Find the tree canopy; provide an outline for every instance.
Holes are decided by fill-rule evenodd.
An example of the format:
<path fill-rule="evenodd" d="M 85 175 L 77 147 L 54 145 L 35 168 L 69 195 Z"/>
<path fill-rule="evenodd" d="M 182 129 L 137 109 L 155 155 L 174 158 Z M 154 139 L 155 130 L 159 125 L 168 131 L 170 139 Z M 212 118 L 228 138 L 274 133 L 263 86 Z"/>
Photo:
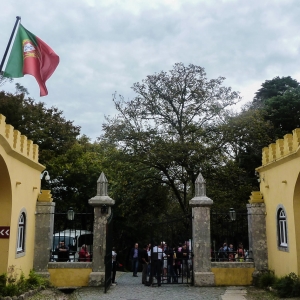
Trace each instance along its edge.
<path fill-rule="evenodd" d="M 215 79 L 207 80 L 204 68 L 193 65 L 185 66 L 181 63 L 177 63 L 169 73 L 163 71 L 149 76 L 140 83 L 135 83 L 132 88 L 137 95 L 134 99 L 127 101 L 121 96 L 114 95 L 113 101 L 119 113 L 116 117 L 106 119 L 107 123 L 103 125 L 104 133 L 100 139 L 114 143 L 134 161 L 159 171 L 155 179 L 159 182 L 169 187 L 180 206 L 182 211 L 186 213 L 189 209 L 188 202 L 193 194 L 193 184 L 200 171 L 205 173 L 206 165 L 222 164 L 224 160 L 224 155 L 220 141 L 220 136 L 216 137 L 214 128 L 222 121 L 226 114 L 226 109 L 240 100 L 239 93 L 231 90 L 231 88 L 222 85 L 225 78 L 221 77 Z"/>
<path fill-rule="evenodd" d="M 279 138 L 283 138 L 284 134 L 290 133 L 296 128 L 300 128 L 300 87 L 287 90 L 281 95 L 275 96 L 267 99 L 265 103 L 264 112 L 265 119 L 273 124 L 274 129 L 273 136 L 274 140 Z"/>
<path fill-rule="evenodd" d="M 3 91 L 0 92 L 0 113 L 6 116 L 6 122 L 14 126 L 14 129 L 19 130 L 22 134 L 26 136 L 39 146 L 39 161 L 43 164 L 47 165 L 52 158 L 63 153 L 76 142 L 76 138 L 80 133 L 80 127 L 74 125 L 72 121 L 67 121 L 63 116 L 63 112 L 56 107 L 46 108 L 45 103 L 41 102 L 36 102 L 32 99 L 30 97 L 26 98 L 24 93 L 28 91 L 19 85 L 17 88 L 18 93 L 14 94 L 6 93 Z"/>
<path fill-rule="evenodd" d="M 277 76 L 278 77 L 275 77 L 271 80 L 267 80 L 262 84 L 260 89 L 255 93 L 255 96 L 252 103 L 254 107 L 263 107 L 267 99 L 269 99 L 273 97 L 283 95 L 285 91 L 286 91 L 292 88 L 296 88 L 299 87 L 299 82 L 289 76 L 285 77 L 281 77 Z"/>

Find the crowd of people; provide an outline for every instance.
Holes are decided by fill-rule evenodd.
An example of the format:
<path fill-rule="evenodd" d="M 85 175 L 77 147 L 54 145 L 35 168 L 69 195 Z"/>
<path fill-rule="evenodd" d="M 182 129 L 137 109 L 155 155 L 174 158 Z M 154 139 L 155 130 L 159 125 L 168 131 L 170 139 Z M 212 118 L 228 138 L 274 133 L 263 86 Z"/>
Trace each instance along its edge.
<path fill-rule="evenodd" d="M 169 245 L 165 242 L 161 242 L 159 243 L 154 243 L 153 248 L 151 244 L 146 245 L 145 244 L 141 250 L 138 243 L 135 243 L 134 247 L 131 249 L 129 257 L 131 261 L 132 267 L 133 277 L 138 277 L 139 264 L 142 264 L 142 284 L 149 285 L 153 285 L 155 279 L 158 286 L 161 286 L 162 281 L 166 281 L 168 283 L 177 283 L 179 277 L 183 277 L 190 278 L 191 258 L 189 246 L 189 242 L 185 242 L 174 247 Z"/>
<path fill-rule="evenodd" d="M 220 261 L 239 262 L 248 261 L 249 259 L 249 251 L 245 249 L 244 248 L 242 243 L 239 243 L 237 248 L 235 249 L 233 245 L 234 244 L 229 244 L 229 247 L 226 242 L 219 248 L 218 252 L 213 253 L 213 250 L 211 256 L 211 257 L 213 261 Z"/>

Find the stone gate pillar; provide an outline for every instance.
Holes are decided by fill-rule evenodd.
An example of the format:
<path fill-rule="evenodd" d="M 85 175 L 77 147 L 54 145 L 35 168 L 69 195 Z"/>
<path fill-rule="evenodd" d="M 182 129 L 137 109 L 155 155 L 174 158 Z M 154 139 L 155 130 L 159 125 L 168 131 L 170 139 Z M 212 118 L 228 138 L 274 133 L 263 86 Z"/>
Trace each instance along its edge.
<path fill-rule="evenodd" d="M 252 255 L 256 271 L 267 270 L 268 268 L 268 256 L 266 234 L 266 213 L 265 206 L 262 194 L 258 191 L 251 192 L 249 203 L 251 204 L 247 204 L 248 218 L 248 223 L 249 245 L 250 255 Z"/>
<path fill-rule="evenodd" d="M 94 207 L 94 217 L 93 240 L 93 253 L 92 268 L 92 272 L 89 277 L 89 286 L 100 286 L 104 285 L 105 277 L 105 266 L 104 262 L 106 253 L 106 227 L 107 221 L 110 216 L 112 212 L 111 208 L 116 202 L 108 196 L 107 191 L 108 186 L 108 182 L 103 172 L 102 172 L 97 182 L 97 195 L 89 200 L 89 204 Z"/>
<path fill-rule="evenodd" d="M 36 273 L 47 278 L 50 278 L 50 275 L 48 271 L 48 262 L 49 262 L 52 249 L 54 219 L 55 203 L 52 202 L 54 198 L 51 198 L 51 190 L 42 190 L 39 195 L 38 200 L 36 205 L 35 236 L 34 255 L 33 268 Z"/>
<path fill-rule="evenodd" d="M 193 224 L 193 251 L 194 255 L 193 266 L 194 286 L 213 286 L 215 283 L 214 273 L 211 272 L 211 243 L 210 220 L 210 208 L 213 203 L 211 199 L 206 196 L 206 183 L 202 175 L 199 174 L 195 182 L 195 197 L 191 199 L 189 203 L 192 208 Z"/>

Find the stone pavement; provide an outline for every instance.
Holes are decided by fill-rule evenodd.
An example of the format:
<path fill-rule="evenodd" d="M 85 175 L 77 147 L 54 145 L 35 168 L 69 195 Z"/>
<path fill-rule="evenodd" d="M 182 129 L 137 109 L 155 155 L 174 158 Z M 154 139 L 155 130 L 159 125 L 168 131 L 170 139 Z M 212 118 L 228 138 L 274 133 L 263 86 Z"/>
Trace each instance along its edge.
<path fill-rule="evenodd" d="M 236 299 L 240 300 L 245 299 L 242 292 L 241 293 L 242 288 L 224 287 L 195 287 L 185 284 L 175 285 L 169 284 L 164 284 L 160 287 L 148 287 L 141 284 L 141 273 L 139 273 L 139 277 L 133 277 L 131 273 L 119 273 L 117 276 L 117 284 L 110 287 L 109 291 L 104 295 L 104 288 L 87 287 L 78 289 L 74 292 L 74 298 L 80 300 L 94 300 L 98 299 L 105 300 L 109 299 L 132 300 L 153 300 L 162 299 L 166 300 L 170 299 L 175 300 L 194 300 L 198 299 L 205 300 L 217 300 L 221 299 L 226 300 L 230 299 L 234 300 Z"/>
<path fill-rule="evenodd" d="M 227 288 L 224 295 L 220 296 L 220 299 L 223 300 L 246 300 L 245 295 L 246 297 L 247 291 L 245 288 L 241 287 L 227 287 Z"/>

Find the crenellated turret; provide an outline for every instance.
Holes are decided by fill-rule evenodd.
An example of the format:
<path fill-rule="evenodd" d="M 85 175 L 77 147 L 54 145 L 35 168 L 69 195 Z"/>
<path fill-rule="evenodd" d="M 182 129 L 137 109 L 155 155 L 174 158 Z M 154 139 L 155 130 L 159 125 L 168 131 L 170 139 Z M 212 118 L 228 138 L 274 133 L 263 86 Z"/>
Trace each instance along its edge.
<path fill-rule="evenodd" d="M 262 151 L 262 166 L 264 166 L 277 160 L 284 157 L 294 153 L 298 150 L 300 143 L 300 128 L 296 128 L 293 132 L 292 134 L 286 134 L 283 139 L 279 139 L 274 143 L 270 144 L 268 147 L 264 147 Z"/>
<path fill-rule="evenodd" d="M 4 115 L 0 114 L 0 139 L 2 135 L 2 138 L 9 144 L 10 148 L 22 155 L 35 162 L 38 162 L 38 146 L 39 145 L 33 144 L 32 140 L 28 140 L 26 136 L 21 134 L 18 130 L 14 130 L 14 128 L 12 125 L 6 124 L 5 120 L 6 118 Z"/>

